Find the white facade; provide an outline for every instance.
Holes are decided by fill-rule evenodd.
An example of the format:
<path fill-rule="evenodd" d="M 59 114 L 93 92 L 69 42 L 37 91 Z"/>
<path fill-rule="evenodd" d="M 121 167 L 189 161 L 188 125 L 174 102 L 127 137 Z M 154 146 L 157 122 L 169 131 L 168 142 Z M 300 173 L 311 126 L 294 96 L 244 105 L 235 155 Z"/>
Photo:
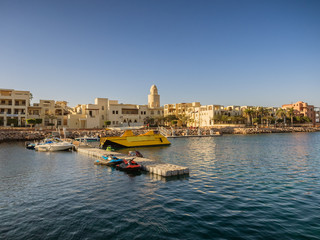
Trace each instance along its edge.
<path fill-rule="evenodd" d="M 153 85 L 150 90 L 150 93 L 148 97 L 148 105 L 144 105 L 126 104 L 120 103 L 116 100 L 110 100 L 107 98 L 95 98 L 95 104 L 78 105 L 78 106 L 74 108 L 73 112 L 68 115 L 68 124 L 69 128 L 101 128 L 106 127 L 105 121 L 110 121 L 110 127 L 129 126 L 127 127 L 138 126 L 143 126 L 148 119 L 155 118 L 163 116 L 164 112 L 162 107 L 158 107 L 160 104 L 160 96 L 158 93 L 157 87 Z"/>

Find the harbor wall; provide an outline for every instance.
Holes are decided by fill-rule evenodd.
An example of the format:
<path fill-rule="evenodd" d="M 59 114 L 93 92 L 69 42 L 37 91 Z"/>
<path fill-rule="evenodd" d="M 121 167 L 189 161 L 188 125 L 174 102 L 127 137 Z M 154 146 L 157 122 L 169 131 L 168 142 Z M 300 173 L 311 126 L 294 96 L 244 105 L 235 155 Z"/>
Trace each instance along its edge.
<path fill-rule="evenodd" d="M 2 128 L 0 131 L 0 142 L 9 141 L 26 141 L 39 140 L 53 135 L 64 138 L 73 138 L 87 136 L 103 137 L 110 136 L 120 136 L 125 132 L 122 130 L 110 130 L 106 131 L 105 129 L 78 129 L 74 130 L 68 129 L 65 137 L 63 131 L 42 130 L 38 130 L 27 128 Z M 210 135 L 210 132 L 218 132 L 221 134 L 250 134 L 273 133 L 303 132 L 313 132 L 320 131 L 320 128 L 314 127 L 294 127 L 260 128 L 252 128 L 230 127 L 221 127 L 219 128 L 201 128 L 200 133 L 202 135 Z M 174 136 L 199 135 L 199 129 L 182 128 L 178 128 L 174 130 Z M 140 130 L 133 130 L 133 133 L 136 135 L 145 133 L 151 129 L 142 129 Z M 169 127 L 167 131 L 172 131 Z"/>

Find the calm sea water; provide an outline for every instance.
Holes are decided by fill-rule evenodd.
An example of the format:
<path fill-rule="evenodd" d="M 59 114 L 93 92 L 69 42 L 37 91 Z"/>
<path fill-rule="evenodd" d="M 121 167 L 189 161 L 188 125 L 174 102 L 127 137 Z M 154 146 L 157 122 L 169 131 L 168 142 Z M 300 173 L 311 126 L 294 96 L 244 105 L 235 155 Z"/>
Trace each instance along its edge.
<path fill-rule="evenodd" d="M 225 136 L 217 138 L 205 138 L 171 139 L 172 146 L 138 149 L 147 157 L 189 167 L 191 171 L 190 177 L 166 179 L 145 173 L 134 176 L 103 166 L 95 166 L 92 158 L 72 152 L 43 153 L 25 149 L 23 143 L 0 143 L 0 239 L 320 239 L 320 133 L 298 133 L 296 134 L 279 134 L 244 136 Z"/>

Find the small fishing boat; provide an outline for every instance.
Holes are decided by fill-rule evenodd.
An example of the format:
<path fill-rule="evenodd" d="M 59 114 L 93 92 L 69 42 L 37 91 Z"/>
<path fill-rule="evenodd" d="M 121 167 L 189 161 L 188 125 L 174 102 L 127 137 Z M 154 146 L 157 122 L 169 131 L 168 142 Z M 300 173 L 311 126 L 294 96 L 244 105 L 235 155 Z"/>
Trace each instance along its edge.
<path fill-rule="evenodd" d="M 49 152 L 58 151 L 62 151 L 71 149 L 75 146 L 72 143 L 66 142 L 58 138 L 48 138 L 34 147 L 36 151 L 46 152 L 51 151 Z"/>
<path fill-rule="evenodd" d="M 75 138 L 76 141 L 83 142 L 83 143 L 90 142 L 99 142 L 100 140 L 100 138 L 98 137 L 91 137 L 85 136 L 83 137 Z"/>
<path fill-rule="evenodd" d="M 123 163 L 122 163 L 118 165 L 116 165 L 116 169 L 127 172 L 138 172 L 142 169 L 141 166 L 142 165 L 137 164 L 133 159 L 129 160 L 125 160 L 124 158 Z"/>
<path fill-rule="evenodd" d="M 36 145 L 36 143 L 25 142 L 27 143 L 25 145 L 27 149 L 34 150 Z"/>
<path fill-rule="evenodd" d="M 104 155 L 103 154 L 102 158 L 108 161 L 105 165 L 110 166 L 115 166 L 119 164 L 123 163 L 123 159 L 120 159 L 115 156 L 111 155 L 106 156 Z"/>

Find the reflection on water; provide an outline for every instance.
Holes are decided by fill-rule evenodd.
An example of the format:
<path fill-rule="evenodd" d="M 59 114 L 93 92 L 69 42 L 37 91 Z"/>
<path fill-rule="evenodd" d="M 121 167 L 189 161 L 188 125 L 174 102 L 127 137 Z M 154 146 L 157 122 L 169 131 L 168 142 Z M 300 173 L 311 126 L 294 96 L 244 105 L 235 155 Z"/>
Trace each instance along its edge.
<path fill-rule="evenodd" d="M 320 213 L 320 153 L 320 133 L 302 133 L 300 134 L 274 134 L 243 136 L 225 136 L 217 138 L 191 138 L 171 139 L 172 145 L 137 149 L 146 157 L 160 161 L 189 167 L 191 171 L 190 175 L 167 178 L 148 173 L 130 175 L 105 166 L 94 166 L 94 160 L 84 155 L 71 152 L 41 153 L 24 149 L 23 143 L 0 144 L 0 237 L 6 239 L 188 239 L 317 239 L 320 235 L 319 217 Z M 133 149 L 123 149 L 124 154 Z"/>

